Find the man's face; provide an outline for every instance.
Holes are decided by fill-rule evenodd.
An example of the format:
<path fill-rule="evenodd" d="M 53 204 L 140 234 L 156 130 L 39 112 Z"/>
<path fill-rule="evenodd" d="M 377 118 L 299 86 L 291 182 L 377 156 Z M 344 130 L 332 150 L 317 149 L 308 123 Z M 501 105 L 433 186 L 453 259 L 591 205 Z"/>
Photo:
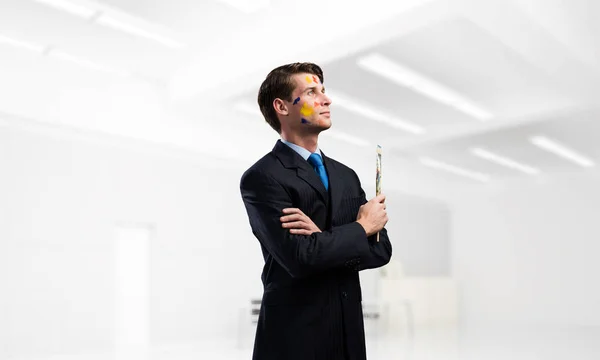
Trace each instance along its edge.
<path fill-rule="evenodd" d="M 292 81 L 297 85 L 292 93 L 292 102 L 286 102 L 289 111 L 289 115 L 287 121 L 289 121 L 292 129 L 315 131 L 319 132 L 331 128 L 330 107 L 331 101 L 325 93 L 325 89 L 316 75 L 305 73 L 292 75 Z"/>

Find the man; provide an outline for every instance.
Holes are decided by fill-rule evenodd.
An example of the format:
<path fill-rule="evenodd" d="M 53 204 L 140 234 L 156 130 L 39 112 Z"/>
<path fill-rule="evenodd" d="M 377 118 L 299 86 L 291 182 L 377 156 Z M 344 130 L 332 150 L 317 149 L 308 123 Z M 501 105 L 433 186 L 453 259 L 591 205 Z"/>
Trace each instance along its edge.
<path fill-rule="evenodd" d="M 253 233 L 260 243 L 265 262 L 262 277 L 264 288 L 255 341 L 253 360 L 362 360 L 366 358 L 361 292 L 358 271 L 383 266 L 389 262 L 392 250 L 385 226 L 388 220 L 385 203 L 385 196 L 381 195 L 367 202 L 358 177 L 352 169 L 326 156 L 318 147 L 318 134 L 331 126 L 330 107 L 332 102 L 325 93 L 322 69 L 313 63 L 295 63 L 278 67 L 269 73 L 259 90 L 258 101 L 262 113 L 270 126 L 282 136 L 271 151 L 246 171 L 241 178 L 240 188 Z"/>

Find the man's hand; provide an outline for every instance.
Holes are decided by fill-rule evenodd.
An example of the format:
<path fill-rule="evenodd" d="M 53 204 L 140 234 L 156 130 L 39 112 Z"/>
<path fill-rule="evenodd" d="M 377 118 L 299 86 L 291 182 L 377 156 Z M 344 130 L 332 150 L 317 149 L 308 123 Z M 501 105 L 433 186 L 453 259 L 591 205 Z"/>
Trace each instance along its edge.
<path fill-rule="evenodd" d="M 360 207 L 356 221 L 362 225 L 368 236 L 373 235 L 382 230 L 388 221 L 388 219 L 385 202 L 386 197 L 382 193 Z"/>
<path fill-rule="evenodd" d="M 287 208 L 283 209 L 283 213 L 287 215 L 281 217 L 280 220 L 282 223 L 282 227 L 289 229 L 291 234 L 304 235 L 310 235 L 315 232 L 321 232 L 321 231 L 308 216 L 305 215 L 300 209 L 296 208 Z"/>

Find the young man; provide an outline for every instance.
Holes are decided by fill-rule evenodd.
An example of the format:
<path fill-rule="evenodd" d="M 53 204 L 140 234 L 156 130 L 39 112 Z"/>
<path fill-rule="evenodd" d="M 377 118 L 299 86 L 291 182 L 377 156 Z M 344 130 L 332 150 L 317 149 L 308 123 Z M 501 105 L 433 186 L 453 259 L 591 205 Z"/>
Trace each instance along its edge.
<path fill-rule="evenodd" d="M 392 250 L 385 226 L 388 220 L 384 194 L 367 202 L 358 177 L 352 169 L 326 156 L 318 147 L 318 134 L 331 126 L 330 106 L 332 102 L 325 92 L 321 67 L 311 63 L 295 63 L 278 67 L 270 72 L 260 87 L 257 101 L 268 124 L 281 135 L 272 151 L 263 157 L 243 174 L 240 188 L 253 233 L 260 243 L 265 263 L 262 275 L 264 290 L 255 340 L 253 360 L 366 360 L 361 291 L 358 270 L 381 267 L 389 262 Z"/>

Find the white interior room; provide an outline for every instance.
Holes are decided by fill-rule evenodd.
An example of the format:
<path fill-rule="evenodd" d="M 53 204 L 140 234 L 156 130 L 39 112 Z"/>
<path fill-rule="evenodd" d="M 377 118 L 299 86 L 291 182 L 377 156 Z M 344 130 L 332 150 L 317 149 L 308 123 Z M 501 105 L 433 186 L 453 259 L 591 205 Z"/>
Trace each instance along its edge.
<path fill-rule="evenodd" d="M 270 69 L 285 63 L 307 60 L 323 66 L 334 126 L 320 137 L 319 147 L 329 156 L 355 169 L 369 198 L 375 195 L 375 146 L 383 146 L 383 186 L 390 217 L 387 227 L 393 247 L 392 262 L 383 268 L 361 272 L 368 359 L 600 359 L 600 351 L 600 179 L 600 3 L 592 0 L 389 0 L 354 1 L 332 0 L 204 0 L 151 1 L 137 0 L 0 0 L 0 360 L 122 359 L 251 359 L 263 259 L 257 239 L 253 236 L 238 188 L 242 173 L 273 147 L 279 136 L 261 117 L 256 100 L 258 87 Z"/>

